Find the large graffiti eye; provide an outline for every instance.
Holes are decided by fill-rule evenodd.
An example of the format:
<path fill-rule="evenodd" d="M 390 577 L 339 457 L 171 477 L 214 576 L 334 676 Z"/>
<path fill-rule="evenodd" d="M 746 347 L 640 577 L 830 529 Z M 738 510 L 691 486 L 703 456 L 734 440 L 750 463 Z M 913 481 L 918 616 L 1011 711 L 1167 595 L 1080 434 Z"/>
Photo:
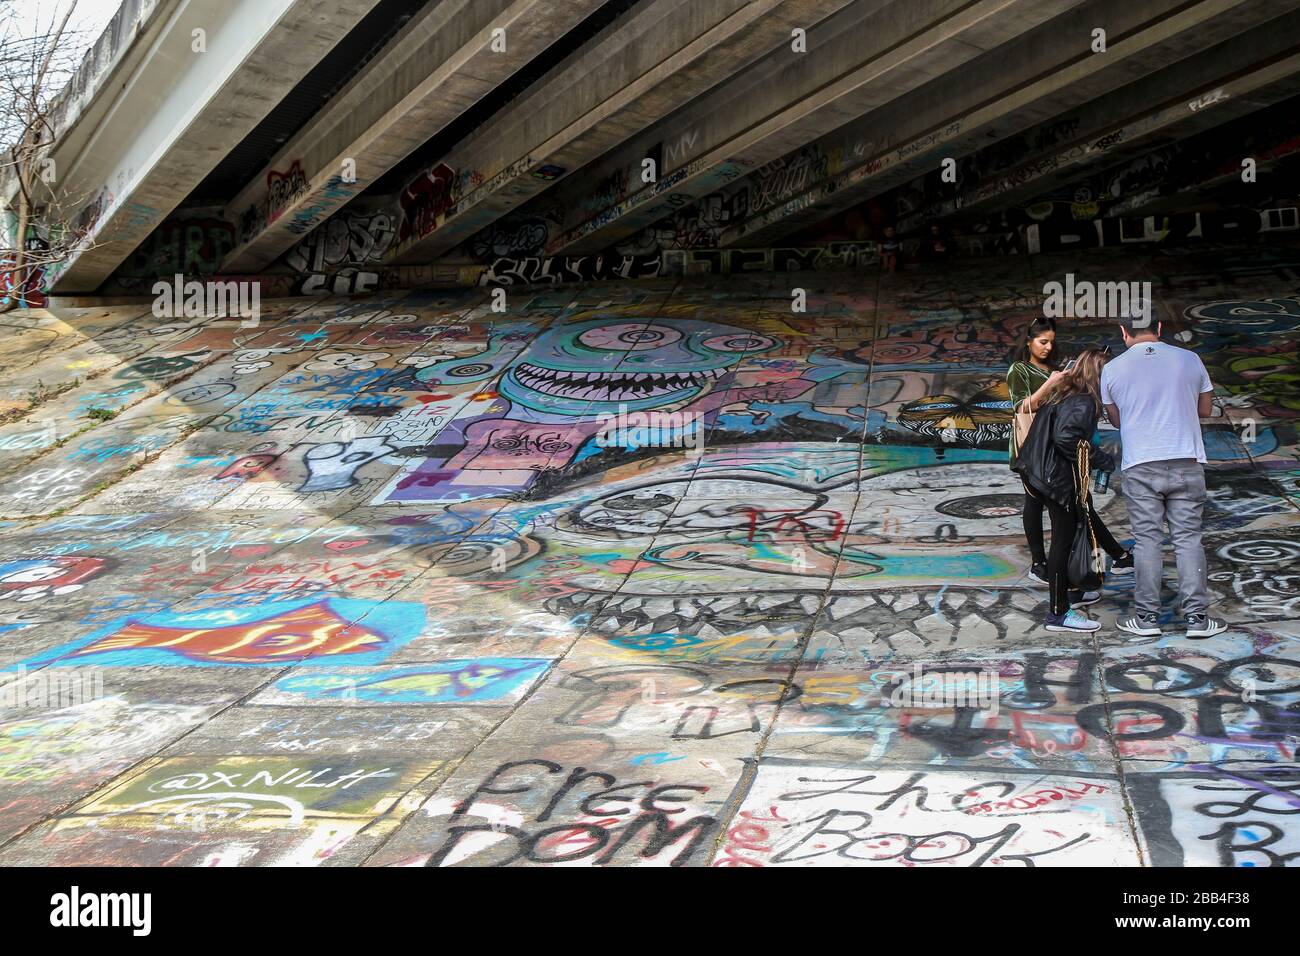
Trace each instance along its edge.
<path fill-rule="evenodd" d="M 691 482 L 683 480 L 656 483 L 652 486 L 612 493 L 583 505 L 574 512 L 574 517 L 582 528 L 623 536 L 634 536 L 652 533 L 664 525 L 678 502 L 687 492 Z"/>
<path fill-rule="evenodd" d="M 485 363 L 473 363 L 457 366 L 447 371 L 446 375 L 457 377 L 471 377 L 483 375 L 491 371 L 492 365 Z"/>
<path fill-rule="evenodd" d="M 1023 511 L 1024 497 L 1018 494 L 982 494 L 946 500 L 935 505 L 935 510 L 942 514 L 967 519 L 988 519 L 1018 515 Z"/>
<path fill-rule="evenodd" d="M 589 329 L 579 336 L 580 343 L 591 348 L 614 350 L 638 350 L 655 348 L 678 341 L 682 333 L 670 327 L 640 323 L 622 323 Z"/>
<path fill-rule="evenodd" d="M 631 512 L 651 510 L 669 506 L 676 500 L 673 496 L 665 494 L 646 494 L 631 493 L 604 500 L 604 507 L 611 510 Z"/>
<path fill-rule="evenodd" d="M 703 346 L 714 351 L 726 352 L 763 351 L 773 347 L 777 344 L 773 339 L 760 335 L 744 333 L 738 334 L 713 336 L 703 341 Z"/>

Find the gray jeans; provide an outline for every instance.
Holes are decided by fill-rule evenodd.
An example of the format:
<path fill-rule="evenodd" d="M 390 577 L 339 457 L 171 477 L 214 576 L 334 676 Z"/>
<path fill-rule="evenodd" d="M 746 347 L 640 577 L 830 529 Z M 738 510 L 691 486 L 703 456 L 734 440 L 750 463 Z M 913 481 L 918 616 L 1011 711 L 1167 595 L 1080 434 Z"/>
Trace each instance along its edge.
<path fill-rule="evenodd" d="M 1160 593 L 1163 570 L 1162 546 L 1166 519 L 1176 556 L 1180 599 L 1184 616 L 1207 613 L 1206 559 L 1202 543 L 1202 519 L 1206 490 L 1203 466 L 1194 459 L 1177 459 L 1138 464 L 1122 471 L 1122 491 L 1127 503 L 1131 527 L 1135 537 L 1135 604 L 1140 614 L 1158 615 L 1161 606 Z"/>

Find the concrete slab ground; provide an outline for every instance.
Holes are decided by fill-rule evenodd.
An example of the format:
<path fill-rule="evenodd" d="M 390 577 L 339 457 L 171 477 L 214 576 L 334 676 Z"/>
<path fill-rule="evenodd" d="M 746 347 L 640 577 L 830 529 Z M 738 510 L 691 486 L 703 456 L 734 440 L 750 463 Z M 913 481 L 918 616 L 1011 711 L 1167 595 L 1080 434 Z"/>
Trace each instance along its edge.
<path fill-rule="evenodd" d="M 1300 250 L 1259 247 L 1172 255 L 1006 258 L 889 275 L 825 273 L 509 290 L 504 314 L 482 290 L 271 302 L 259 325 L 153 318 L 140 306 L 9 314 L 0 337 L 5 376 L 0 455 L 0 863 L 141 865 L 1286 866 L 1300 846 L 1300 626 L 1296 348 L 1300 335 Z M 1215 416 L 1207 422 L 1206 548 L 1216 612 L 1231 628 L 1211 641 L 1188 640 L 1176 611 L 1170 560 L 1160 638 L 1130 639 L 1113 626 L 1130 607 L 1132 580 L 1113 575 L 1090 610 L 1103 629 L 1080 638 L 1043 630 L 1045 590 L 1030 585 L 1018 482 L 1006 467 L 1008 353 L 1041 306 L 1043 283 L 1070 271 L 1077 280 L 1151 280 L 1167 339 L 1198 351 L 1217 386 Z M 919 674 L 947 674 L 975 695 L 967 705 L 899 694 Z M 1066 350 L 1120 340 L 1103 320 L 1069 319 L 1060 328 Z M 1121 542 L 1130 537 L 1119 475 L 1096 506 Z M 790 311 L 789 286 L 807 289 L 807 312 Z"/>

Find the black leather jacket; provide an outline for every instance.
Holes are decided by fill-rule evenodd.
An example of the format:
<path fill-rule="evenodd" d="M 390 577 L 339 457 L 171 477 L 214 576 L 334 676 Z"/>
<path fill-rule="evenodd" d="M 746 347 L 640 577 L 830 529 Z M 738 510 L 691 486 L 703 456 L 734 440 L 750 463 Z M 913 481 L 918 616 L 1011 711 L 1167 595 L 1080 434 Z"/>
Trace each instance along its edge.
<path fill-rule="evenodd" d="M 1068 509 L 1079 499 L 1075 478 L 1077 447 L 1078 442 L 1090 443 L 1101 413 L 1089 395 L 1073 395 L 1059 402 L 1044 406 L 1037 411 L 1025 443 L 1018 453 L 1014 469 L 1035 492 Z M 1113 472 L 1116 463 L 1110 455 L 1095 446 L 1091 446 L 1090 468 Z"/>

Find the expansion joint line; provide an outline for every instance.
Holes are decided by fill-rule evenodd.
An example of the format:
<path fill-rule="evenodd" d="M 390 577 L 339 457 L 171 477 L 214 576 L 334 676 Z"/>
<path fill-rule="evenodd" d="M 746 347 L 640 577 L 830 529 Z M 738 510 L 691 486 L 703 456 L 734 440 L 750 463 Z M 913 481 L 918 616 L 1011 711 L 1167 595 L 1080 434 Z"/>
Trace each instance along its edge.
<path fill-rule="evenodd" d="M 1144 866 L 1136 811 L 1130 798 L 1124 765 L 1115 733 L 1115 721 L 1112 703 L 1104 675 L 1104 661 L 1097 630 L 1090 635 L 1094 653 L 1098 662 L 1098 681 L 1102 697 L 1106 718 L 1110 748 L 1118 779 L 1122 804 L 1139 866 Z"/>
<path fill-rule="evenodd" d="M 431 780 L 440 776 L 440 782 L 421 799 L 421 808 L 436 796 L 446 784 L 454 778 L 459 768 L 490 741 L 497 733 L 541 688 L 549 683 L 558 666 L 589 633 L 594 623 L 601 618 L 604 608 L 616 600 L 622 588 L 636 569 L 634 564 L 620 579 L 617 586 L 590 616 L 565 647 L 552 661 L 543 676 L 528 687 L 518 701 L 497 720 L 478 741 L 467 748 L 457 758 L 448 761 L 416 782 L 407 793 L 414 792 Z M 463 541 L 477 529 L 493 521 L 515 502 L 507 500 L 487 517 L 480 520 L 467 530 L 459 540 Z M 377 842 L 373 849 L 358 864 L 364 866 L 379 853 L 402 828 L 398 826 Z M 410 589 L 418 587 L 427 577 L 437 572 L 442 557 L 431 567 L 393 595 L 393 600 Z M 359 832 L 365 832 L 381 823 L 389 814 L 385 814 L 365 825 Z M 681 280 L 676 280 L 672 289 L 664 298 L 665 303 L 670 301 Z M 548 317 L 539 323 L 539 332 L 549 327 L 552 319 Z M 576 299 L 565 307 L 565 313 L 577 303 Z"/>
<path fill-rule="evenodd" d="M 783 692 L 778 699 L 766 728 L 761 735 L 752 757 L 747 760 L 731 798 L 719 813 L 720 825 L 705 866 L 711 865 L 722 851 L 728 836 L 728 824 L 734 817 L 753 783 L 788 698 L 788 692 Z M 844 535 L 817 608 L 810 616 L 808 624 L 801 636 L 786 674 L 785 685 L 787 690 L 794 682 L 835 584 L 848 535 Z M 858 443 L 855 495 L 847 526 L 851 526 L 856 517 L 861 499 L 861 477 L 865 457 L 871 377 L 875 361 L 874 348 L 863 383 L 863 420 Z M 879 338 L 879 306 L 880 274 L 877 273 L 871 325 L 872 342 Z"/>

